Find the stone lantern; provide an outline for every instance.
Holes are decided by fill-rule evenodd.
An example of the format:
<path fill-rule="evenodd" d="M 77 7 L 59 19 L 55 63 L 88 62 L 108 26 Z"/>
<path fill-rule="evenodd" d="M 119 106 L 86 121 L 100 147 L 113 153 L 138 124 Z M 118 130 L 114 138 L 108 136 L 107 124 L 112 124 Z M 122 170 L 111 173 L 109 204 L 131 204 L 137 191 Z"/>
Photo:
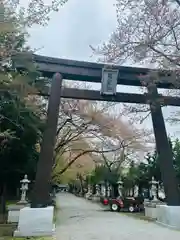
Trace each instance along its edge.
<path fill-rule="evenodd" d="M 151 196 L 153 197 L 153 201 L 156 201 L 154 202 L 158 201 L 157 196 L 157 186 L 159 182 L 155 180 L 155 179 L 153 176 L 151 182 L 150 180 L 151 190 Z"/>
<path fill-rule="evenodd" d="M 15 204 L 10 204 L 8 207 L 8 223 L 17 223 L 19 220 L 20 210 L 28 206 L 28 203 L 26 199 L 26 195 L 28 190 L 28 186 L 30 182 L 28 179 L 27 175 L 25 175 L 23 180 L 22 178 L 21 182 L 20 180 L 21 185 L 21 189 L 20 187 L 21 193 L 21 200 Z"/>
<path fill-rule="evenodd" d="M 20 187 L 21 193 L 21 200 L 18 202 L 21 204 L 26 204 L 27 202 L 26 197 L 28 189 L 28 186 L 30 182 L 30 180 L 28 180 L 28 176 L 26 175 L 23 177 L 25 178 L 20 181 L 21 185 L 21 189 Z"/>

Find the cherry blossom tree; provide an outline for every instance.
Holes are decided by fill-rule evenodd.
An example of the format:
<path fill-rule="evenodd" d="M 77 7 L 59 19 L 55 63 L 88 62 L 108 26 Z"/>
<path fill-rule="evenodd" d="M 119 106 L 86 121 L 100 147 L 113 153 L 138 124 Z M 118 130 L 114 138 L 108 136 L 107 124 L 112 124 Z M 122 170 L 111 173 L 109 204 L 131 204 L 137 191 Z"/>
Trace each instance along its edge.
<path fill-rule="evenodd" d="M 180 14 L 180 7 L 175 1 L 169 0 L 142 0 L 138 1 L 130 0 L 116 0 L 117 24 L 117 28 L 111 35 L 109 41 L 98 48 L 100 54 L 103 54 L 105 62 L 115 62 L 120 64 L 124 63 L 128 60 L 132 63 L 138 63 L 148 65 L 148 64 L 160 67 L 176 68 L 180 66 L 179 59 L 179 44 Z"/>
<path fill-rule="evenodd" d="M 55 150 L 55 159 L 53 169 L 53 176 L 52 174 L 53 181 L 60 181 L 62 177 L 61 175 L 75 169 L 74 173 L 82 170 L 85 175 L 97 165 L 103 163 L 105 159 L 112 159 L 111 162 L 117 160 L 121 155 L 124 148 L 128 156 L 133 156 L 144 153 L 149 149 L 145 141 L 145 138 L 150 136 L 149 134 L 139 130 L 125 122 L 122 119 L 121 112 L 119 115 L 115 116 L 108 114 L 109 107 L 109 103 L 105 104 L 106 103 L 101 104 L 96 102 L 92 102 L 83 100 L 73 100 L 62 100 L 60 112 L 59 125 L 57 133 L 57 142 Z M 87 157 L 88 161 L 85 161 Z"/>

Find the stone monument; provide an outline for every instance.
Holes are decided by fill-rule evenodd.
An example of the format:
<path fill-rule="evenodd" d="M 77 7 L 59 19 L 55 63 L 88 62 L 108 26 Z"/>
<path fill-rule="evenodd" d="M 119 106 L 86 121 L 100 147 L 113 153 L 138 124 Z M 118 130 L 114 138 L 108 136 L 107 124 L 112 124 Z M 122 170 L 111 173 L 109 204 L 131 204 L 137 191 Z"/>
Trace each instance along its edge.
<path fill-rule="evenodd" d="M 139 193 L 139 188 L 136 184 L 134 187 L 134 197 L 138 197 Z"/>
<path fill-rule="evenodd" d="M 85 198 L 91 200 L 92 194 L 92 189 L 90 184 L 88 184 L 88 189 L 86 190 L 88 190 L 85 196 Z"/>
<path fill-rule="evenodd" d="M 44 208 L 31 208 L 27 205 L 28 201 L 27 200 L 27 196 L 28 186 L 30 182 L 27 175 L 25 175 L 23 180 L 20 181 L 21 185 L 21 198 L 19 202 L 18 203 L 19 207 L 24 206 L 19 209 L 18 224 L 18 226 L 14 234 L 15 237 L 24 237 L 45 236 L 50 236 L 54 233 L 54 229 L 55 229 L 51 220 L 52 218 L 53 220 L 53 207 L 47 207 L 45 211 Z"/>
<path fill-rule="evenodd" d="M 159 183 L 158 180 L 157 182 L 153 176 L 152 179 L 150 183 L 151 187 L 151 191 L 150 189 L 151 193 L 152 198 L 153 197 L 152 201 L 155 202 L 159 202 L 159 200 L 157 198 L 157 187 Z"/>
<path fill-rule="evenodd" d="M 95 193 L 93 197 L 93 200 L 97 202 L 100 201 L 100 186 L 101 185 L 97 184 L 95 186 Z"/>
<path fill-rule="evenodd" d="M 96 184 L 96 194 L 95 192 L 96 196 L 98 196 L 99 198 L 100 194 L 100 185 L 98 184 Z"/>
<path fill-rule="evenodd" d="M 150 218 L 153 219 L 157 219 L 158 215 L 158 210 L 157 206 L 162 204 L 164 204 L 160 202 L 157 197 L 157 189 L 159 182 L 154 179 L 156 178 L 152 177 L 152 180 L 150 182 L 150 189 L 151 197 L 154 198 L 150 201 L 148 201 L 144 202 L 145 214 L 145 216 Z"/>
<path fill-rule="evenodd" d="M 120 180 L 117 182 L 118 186 L 118 193 L 121 198 L 123 194 L 122 195 L 123 182 Z"/>
<path fill-rule="evenodd" d="M 111 187 L 109 183 L 107 185 L 107 197 L 110 197 L 111 193 Z"/>
<path fill-rule="evenodd" d="M 102 197 L 105 197 L 106 195 L 106 187 L 104 182 L 102 182 L 100 186 L 100 193 Z"/>

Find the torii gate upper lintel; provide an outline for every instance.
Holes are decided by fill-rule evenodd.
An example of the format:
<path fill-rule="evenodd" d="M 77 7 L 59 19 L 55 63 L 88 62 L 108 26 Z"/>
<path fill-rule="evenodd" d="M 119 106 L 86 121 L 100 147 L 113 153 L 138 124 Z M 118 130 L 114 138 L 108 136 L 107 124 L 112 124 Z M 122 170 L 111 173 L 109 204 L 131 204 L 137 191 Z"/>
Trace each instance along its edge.
<path fill-rule="evenodd" d="M 122 66 L 116 65 L 111 65 L 99 63 L 96 63 L 80 61 L 64 59 L 54 58 L 45 56 L 37 55 L 33 55 L 33 59 L 37 66 L 40 72 L 42 72 L 44 76 L 48 77 L 52 77 L 54 73 L 58 72 L 62 73 L 63 79 L 68 79 L 80 81 L 99 83 L 101 82 L 102 71 L 103 67 L 108 69 L 112 67 L 114 69 L 118 69 L 119 73 L 118 77 L 117 84 L 123 85 L 136 86 L 142 86 L 142 83 L 140 77 L 148 74 L 152 69 L 145 68 L 129 67 Z M 176 88 L 169 79 L 171 78 L 171 74 L 170 70 L 165 72 L 159 72 L 159 82 L 157 85 L 158 88 Z"/>
<path fill-rule="evenodd" d="M 61 89 L 63 79 L 67 79 L 91 82 L 101 82 L 102 74 L 102 69 L 107 66 L 103 64 L 84 62 L 69 60 L 46 57 L 44 56 L 34 55 L 33 57 L 39 71 L 46 77 L 53 77 L 49 102 L 47 118 L 47 127 L 44 133 L 42 145 L 37 170 L 33 196 L 32 207 L 42 207 L 48 205 L 49 195 L 49 189 L 51 174 L 53 153 L 55 142 L 57 124 L 58 112 L 60 101 L 60 97 L 82 99 L 110 101 L 120 102 L 139 103 L 146 104 L 148 99 L 150 101 L 150 105 L 152 120 L 156 143 L 157 150 L 159 155 L 161 173 L 168 205 L 175 206 L 180 206 L 180 196 L 175 171 L 173 167 L 172 152 L 168 140 L 164 120 L 160 103 L 157 98 L 161 97 L 157 92 L 157 88 L 152 86 L 152 89 L 148 89 L 149 95 L 126 93 L 117 93 L 112 96 L 101 95 L 99 91 L 74 89 Z M 139 76 L 142 75 L 147 75 L 151 69 L 141 68 L 135 68 L 118 66 L 114 65 L 112 69 L 118 69 L 119 73 L 118 75 L 117 84 L 136 86 L 142 86 Z M 174 88 L 171 81 L 169 81 L 172 73 L 159 73 L 159 77 L 160 81 L 157 85 L 157 87 L 164 88 Z M 165 105 L 180 106 L 180 98 L 168 97 L 163 97 Z M 156 106 L 154 109 L 153 101 L 156 101 Z"/>

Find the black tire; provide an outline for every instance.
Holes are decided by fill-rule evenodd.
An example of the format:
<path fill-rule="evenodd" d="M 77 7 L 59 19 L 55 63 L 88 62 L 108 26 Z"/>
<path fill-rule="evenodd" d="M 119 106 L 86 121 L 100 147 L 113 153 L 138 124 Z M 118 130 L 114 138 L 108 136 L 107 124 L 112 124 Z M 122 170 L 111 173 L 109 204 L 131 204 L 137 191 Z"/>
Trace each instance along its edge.
<path fill-rule="evenodd" d="M 116 203 L 113 203 L 110 205 L 111 211 L 116 212 L 117 212 L 121 209 L 120 208 Z"/>
<path fill-rule="evenodd" d="M 128 209 L 128 211 L 132 213 L 135 212 L 135 207 L 133 206 L 129 206 Z"/>

